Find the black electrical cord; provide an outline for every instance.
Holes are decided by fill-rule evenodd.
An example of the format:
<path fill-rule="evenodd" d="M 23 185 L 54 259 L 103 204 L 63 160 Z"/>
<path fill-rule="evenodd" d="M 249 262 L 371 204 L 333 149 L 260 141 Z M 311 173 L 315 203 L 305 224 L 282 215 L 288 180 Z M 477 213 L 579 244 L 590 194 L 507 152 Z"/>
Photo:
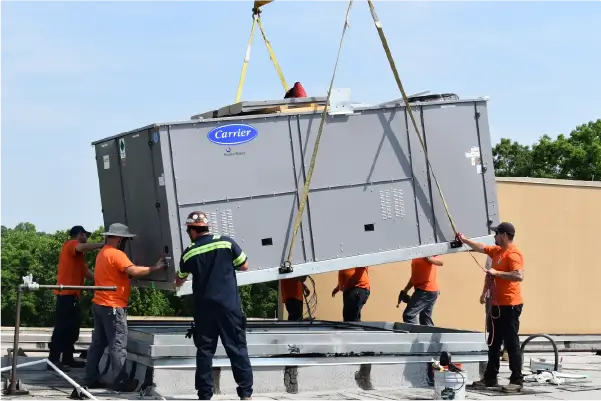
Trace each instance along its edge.
<path fill-rule="evenodd" d="M 309 295 L 308 297 L 303 289 L 303 297 L 305 302 L 306 310 L 303 314 L 303 318 L 307 318 L 312 322 L 315 318 L 315 313 L 317 309 L 317 299 L 316 286 L 314 281 L 311 276 L 307 276 L 307 278 L 310 282 L 312 288 L 307 288 L 309 291 Z"/>

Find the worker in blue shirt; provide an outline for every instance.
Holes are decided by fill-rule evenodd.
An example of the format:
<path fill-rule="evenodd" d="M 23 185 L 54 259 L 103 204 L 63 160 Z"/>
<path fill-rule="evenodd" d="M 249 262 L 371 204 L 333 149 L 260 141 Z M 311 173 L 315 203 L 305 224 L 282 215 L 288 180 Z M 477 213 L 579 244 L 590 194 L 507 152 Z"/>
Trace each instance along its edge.
<path fill-rule="evenodd" d="M 207 215 L 197 210 L 188 215 L 186 222 L 187 231 L 192 243 L 182 254 L 175 283 L 179 288 L 191 273 L 192 277 L 192 285 L 195 307 L 192 337 L 197 350 L 196 361 L 195 387 L 201 400 L 210 400 L 213 394 L 212 361 L 219 337 L 230 361 L 233 375 L 236 382 L 238 396 L 243 400 L 251 399 L 253 382 L 253 375 L 247 349 L 246 332 L 246 319 L 242 310 L 235 270 L 248 271 L 247 256 L 233 239 L 225 236 L 210 234 Z"/>

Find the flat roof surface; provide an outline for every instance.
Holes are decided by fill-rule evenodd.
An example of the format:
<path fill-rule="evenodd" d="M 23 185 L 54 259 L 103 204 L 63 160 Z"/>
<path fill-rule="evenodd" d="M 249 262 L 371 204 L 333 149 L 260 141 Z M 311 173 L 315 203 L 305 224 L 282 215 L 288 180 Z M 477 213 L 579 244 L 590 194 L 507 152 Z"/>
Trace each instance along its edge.
<path fill-rule="evenodd" d="M 525 383 L 523 394 L 507 395 L 495 390 L 477 391 L 467 390 L 466 399 L 471 400 L 494 399 L 512 400 L 529 399 L 555 400 L 559 399 L 582 400 L 601 400 L 601 356 L 591 352 L 561 353 L 563 373 L 587 376 L 581 379 L 568 379 L 561 385 Z M 336 391 L 302 392 L 298 394 L 276 393 L 254 394 L 253 400 L 285 400 L 316 399 L 323 400 L 376 399 L 380 400 L 401 399 L 433 399 L 433 388 L 383 388 L 369 391 L 354 389 L 346 391 Z M 53 371 L 22 371 L 19 375 L 31 393 L 25 396 L 2 396 L 3 399 L 46 399 L 50 400 L 67 399 L 73 390 L 66 381 Z M 100 400 L 129 400 L 140 399 L 140 393 L 116 393 L 105 390 L 92 390 L 92 394 Z M 545 358 L 549 361 L 553 360 L 552 354 L 526 354 L 524 361 L 524 374 L 529 374 L 530 359 Z M 501 362 L 500 384 L 508 383 L 509 371 L 507 362 Z M 75 369 L 68 373 L 77 383 L 82 383 L 84 369 Z M 196 395 L 172 397 L 167 394 L 160 394 L 166 399 L 197 399 Z M 227 396 L 215 395 L 213 399 L 220 400 L 231 399 L 231 395 Z M 174 378 L 182 372 L 173 372 Z M 232 374 L 229 370 L 224 374 Z"/>

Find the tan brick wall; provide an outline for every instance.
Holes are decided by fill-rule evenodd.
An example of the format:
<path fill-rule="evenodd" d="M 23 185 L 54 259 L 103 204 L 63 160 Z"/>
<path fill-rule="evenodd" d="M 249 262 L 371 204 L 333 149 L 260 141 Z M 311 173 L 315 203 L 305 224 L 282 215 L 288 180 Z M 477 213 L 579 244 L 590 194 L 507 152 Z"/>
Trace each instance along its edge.
<path fill-rule="evenodd" d="M 511 221 L 516 227 L 516 243 L 525 255 L 525 278 L 522 287 L 525 304 L 521 322 L 521 333 L 586 334 L 601 334 L 601 182 L 588 183 L 553 180 L 515 179 L 497 179 L 501 219 Z M 484 327 L 484 309 L 478 302 L 484 275 L 469 255 L 463 253 L 443 256 L 446 265 L 438 269 L 441 295 L 434 309 L 434 322 L 438 326 L 482 331 Z M 396 309 L 397 294 L 409 278 L 409 263 L 400 263 L 370 268 L 372 291 L 363 313 L 363 321 L 402 321 L 403 304 Z M 318 303 L 317 318 L 329 320 L 341 320 L 342 299 L 340 294 L 332 299 L 331 292 L 336 283 L 336 272 L 313 276 L 317 286 Z M 486 257 L 477 255 L 482 264 Z"/>

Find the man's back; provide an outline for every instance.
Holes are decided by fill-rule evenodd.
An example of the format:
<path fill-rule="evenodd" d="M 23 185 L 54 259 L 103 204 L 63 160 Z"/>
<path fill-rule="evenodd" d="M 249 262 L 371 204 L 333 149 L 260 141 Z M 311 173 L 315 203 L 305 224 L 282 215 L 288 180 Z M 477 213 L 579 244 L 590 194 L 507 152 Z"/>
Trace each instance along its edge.
<path fill-rule="evenodd" d="M 112 307 L 126 307 L 129 299 L 130 291 L 130 285 L 129 276 L 124 270 L 133 265 L 125 253 L 111 246 L 107 245 L 99 251 L 96 261 L 94 275 L 96 286 L 117 286 L 117 292 L 101 291 L 95 291 L 93 301 L 95 304 Z"/>
<path fill-rule="evenodd" d="M 71 239 L 63 244 L 59 257 L 59 260 L 57 274 L 57 285 L 83 285 L 85 277 L 86 265 L 83 253 L 77 252 L 76 247 L 79 242 L 75 239 Z M 78 295 L 82 292 L 78 290 L 67 290 L 59 291 L 55 290 L 55 293 L 61 295 Z"/>
<path fill-rule="evenodd" d="M 207 301 L 218 304 L 226 309 L 235 310 L 240 309 L 241 305 L 237 283 L 235 269 L 246 262 L 246 255 L 231 237 L 209 234 L 197 238 L 191 246 L 187 248 L 182 256 L 182 272 L 191 273 L 194 296 L 196 302 L 203 302 Z"/>

